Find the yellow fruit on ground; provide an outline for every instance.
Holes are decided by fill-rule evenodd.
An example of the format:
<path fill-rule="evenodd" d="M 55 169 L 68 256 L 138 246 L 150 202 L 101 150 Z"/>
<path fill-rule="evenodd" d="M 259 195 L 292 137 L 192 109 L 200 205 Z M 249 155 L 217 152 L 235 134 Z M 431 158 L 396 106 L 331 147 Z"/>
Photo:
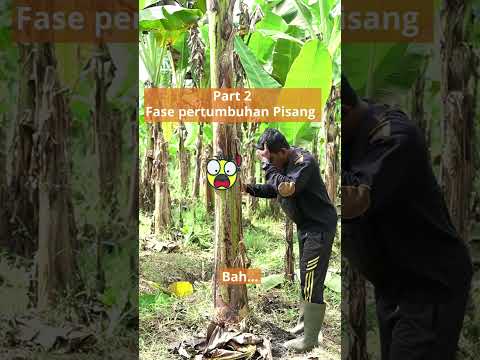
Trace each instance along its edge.
<path fill-rule="evenodd" d="M 191 295 L 193 292 L 193 286 L 190 282 L 186 281 L 182 281 L 173 283 L 169 286 L 169 290 L 178 297 L 185 297 Z"/>

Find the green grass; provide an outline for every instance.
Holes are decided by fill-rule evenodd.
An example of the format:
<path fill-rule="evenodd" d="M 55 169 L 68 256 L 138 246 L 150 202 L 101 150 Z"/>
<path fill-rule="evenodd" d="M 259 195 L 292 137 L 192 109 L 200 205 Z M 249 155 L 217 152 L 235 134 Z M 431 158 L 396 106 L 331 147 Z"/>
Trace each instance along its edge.
<path fill-rule="evenodd" d="M 164 311 L 168 311 L 170 307 L 173 302 L 173 300 L 171 296 L 163 292 L 159 292 L 154 294 L 147 294 L 149 293 L 140 294 L 139 299 L 139 304 L 140 316 L 147 318 L 152 315 L 163 312 Z"/>

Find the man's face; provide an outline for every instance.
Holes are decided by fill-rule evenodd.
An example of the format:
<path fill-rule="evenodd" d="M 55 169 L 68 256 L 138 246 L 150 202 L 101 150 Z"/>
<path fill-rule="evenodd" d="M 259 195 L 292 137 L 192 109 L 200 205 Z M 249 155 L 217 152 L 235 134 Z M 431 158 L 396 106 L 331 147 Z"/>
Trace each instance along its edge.
<path fill-rule="evenodd" d="M 288 161 L 288 152 L 286 149 L 282 149 L 276 153 L 271 151 L 269 161 L 276 167 L 282 169 L 285 167 Z"/>

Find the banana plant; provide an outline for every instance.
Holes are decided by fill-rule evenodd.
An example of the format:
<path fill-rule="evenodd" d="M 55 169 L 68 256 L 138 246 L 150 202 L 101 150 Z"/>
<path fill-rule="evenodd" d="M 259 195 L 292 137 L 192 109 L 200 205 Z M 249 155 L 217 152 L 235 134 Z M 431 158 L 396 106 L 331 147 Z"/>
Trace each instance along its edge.
<path fill-rule="evenodd" d="M 323 97 L 319 100 L 322 109 L 325 105 L 332 85 L 338 83 L 340 76 L 339 72 L 340 56 L 339 44 L 340 0 L 319 1 L 297 0 L 270 1 L 266 0 L 258 0 L 251 3 L 250 11 L 253 15 L 257 9 L 261 9 L 262 18 L 249 28 L 249 32 L 245 35 L 237 36 L 234 42 L 235 50 L 246 73 L 246 86 L 253 88 L 309 88 L 321 88 Z M 189 48 L 186 44 L 186 32 L 192 25 L 197 24 L 205 46 L 205 58 L 208 62 L 208 38 L 207 26 L 199 24 L 199 20 L 203 18 L 203 10 L 199 2 L 191 10 L 178 5 L 166 5 L 158 6 L 152 1 L 146 1 L 142 4 L 147 7 L 140 12 L 140 29 L 147 32 L 156 44 L 152 44 L 151 57 L 166 58 L 177 84 L 184 85 L 184 79 L 188 69 Z M 300 122 L 274 124 L 286 134 L 290 142 L 299 144 L 311 141 L 318 131 L 319 123 Z M 157 66 L 145 66 L 152 68 L 150 78 L 160 76 Z M 143 63 L 148 63 L 148 59 L 145 55 Z M 165 136 L 170 139 L 168 128 Z M 172 136 L 172 147 L 176 139 Z M 148 54 L 146 46 L 144 54 Z"/>
<path fill-rule="evenodd" d="M 179 5 L 172 5 L 150 6 L 157 3 L 150 1 L 145 1 L 139 5 L 147 7 L 140 10 L 140 18 L 139 25 L 143 40 L 140 45 L 140 54 L 151 80 L 154 84 L 158 84 L 160 70 L 164 56 L 167 56 L 175 82 L 175 87 L 182 87 L 187 70 L 189 54 L 188 43 L 188 30 L 198 22 L 204 15 L 203 2 L 197 2 L 197 8 L 186 8 Z"/>
<path fill-rule="evenodd" d="M 171 71 L 175 87 L 181 87 L 184 83 L 187 71 L 189 54 L 187 32 L 193 26 L 204 16 L 205 8 L 205 1 L 199 1 L 195 4 L 195 8 L 186 8 L 179 5 L 157 5 L 158 1 L 146 0 L 139 2 L 140 10 L 140 19 L 139 24 L 141 36 L 140 41 L 140 57 L 150 83 L 156 86 L 172 86 L 165 77 L 166 72 Z M 145 128 L 143 109 L 143 92 L 144 84 L 140 83 L 140 100 L 139 105 L 140 129 Z M 164 136 L 167 141 L 172 139 L 174 124 L 166 122 L 163 126 Z"/>
<path fill-rule="evenodd" d="M 332 84 L 338 84 L 340 80 L 340 0 L 317 1 L 297 0 L 288 0 L 274 1 L 258 0 L 252 6 L 251 13 L 260 8 L 264 16 L 254 27 L 254 32 L 244 38 L 245 45 L 240 38 L 236 39 L 235 48 L 246 71 L 248 83 L 251 87 L 317 88 L 322 89 L 322 96 L 319 100 L 322 110 L 329 96 Z M 260 128 L 276 127 L 284 133 L 290 143 L 300 145 L 311 142 L 321 127 L 320 123 L 302 122 L 288 122 L 265 125 Z"/>

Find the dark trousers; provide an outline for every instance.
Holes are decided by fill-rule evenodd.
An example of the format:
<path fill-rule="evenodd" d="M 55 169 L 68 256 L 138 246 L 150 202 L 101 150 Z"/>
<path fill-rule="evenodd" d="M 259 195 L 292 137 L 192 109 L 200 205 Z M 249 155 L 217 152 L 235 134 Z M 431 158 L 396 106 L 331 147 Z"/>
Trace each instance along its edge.
<path fill-rule="evenodd" d="M 379 324 L 382 360 L 454 360 L 465 311 L 468 295 L 468 289 L 455 294 L 455 298 L 440 304 L 422 304 L 418 302 L 398 301 L 377 295 L 376 300 L 377 313 Z"/>
<path fill-rule="evenodd" d="M 324 291 L 324 283 L 330 258 L 334 236 L 336 234 L 331 234 L 319 232 L 299 231 L 298 232 L 299 248 L 300 274 L 302 297 L 305 301 L 320 304 L 324 303 L 323 293 Z"/>

